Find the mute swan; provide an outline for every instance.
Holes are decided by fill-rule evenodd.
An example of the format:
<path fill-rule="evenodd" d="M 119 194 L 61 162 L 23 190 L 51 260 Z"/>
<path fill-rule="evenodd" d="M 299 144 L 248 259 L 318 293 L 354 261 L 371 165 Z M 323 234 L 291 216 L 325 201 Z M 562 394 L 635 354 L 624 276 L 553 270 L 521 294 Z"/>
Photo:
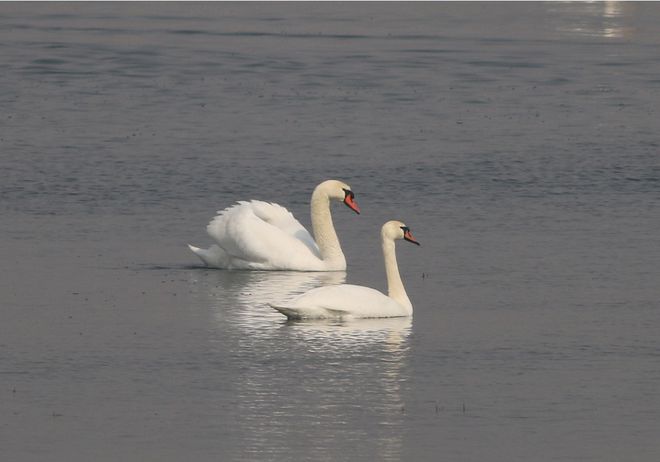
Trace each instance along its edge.
<path fill-rule="evenodd" d="M 395 250 L 395 240 L 404 239 L 415 244 L 420 245 L 412 235 L 410 229 L 403 223 L 399 221 L 389 221 L 382 226 L 381 233 L 381 238 L 388 288 L 388 295 L 367 287 L 347 284 L 319 287 L 305 293 L 287 303 L 279 304 L 270 304 L 270 306 L 291 319 L 318 318 L 377 318 L 411 316 L 413 311 L 412 305 L 407 295 L 400 276 L 397 264 Z"/>
<path fill-rule="evenodd" d="M 189 244 L 189 248 L 208 266 L 227 269 L 272 270 L 317 271 L 342 271 L 346 269 L 346 261 L 333 225 L 330 209 L 330 200 L 340 200 L 355 212 L 360 213 L 354 194 L 348 184 L 335 180 L 328 180 L 321 183 L 315 188 L 311 198 L 311 219 L 315 240 L 287 209 L 277 204 L 260 201 L 241 201 L 237 204 L 220 211 L 207 227 L 207 232 L 217 243 L 206 249 L 201 249 Z"/>

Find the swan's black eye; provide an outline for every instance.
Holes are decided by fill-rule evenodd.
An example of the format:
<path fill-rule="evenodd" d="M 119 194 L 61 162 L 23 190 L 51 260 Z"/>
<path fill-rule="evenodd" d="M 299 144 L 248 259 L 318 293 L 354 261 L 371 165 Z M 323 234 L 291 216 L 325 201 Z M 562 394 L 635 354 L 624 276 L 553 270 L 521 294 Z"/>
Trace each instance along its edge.
<path fill-rule="evenodd" d="M 402 226 L 401 228 L 404 232 L 405 233 L 410 232 L 410 228 L 406 226 Z"/>
<path fill-rule="evenodd" d="M 342 188 L 345 193 L 345 197 L 351 197 L 349 198 L 353 199 L 355 198 L 355 194 L 350 190 L 345 188 Z"/>

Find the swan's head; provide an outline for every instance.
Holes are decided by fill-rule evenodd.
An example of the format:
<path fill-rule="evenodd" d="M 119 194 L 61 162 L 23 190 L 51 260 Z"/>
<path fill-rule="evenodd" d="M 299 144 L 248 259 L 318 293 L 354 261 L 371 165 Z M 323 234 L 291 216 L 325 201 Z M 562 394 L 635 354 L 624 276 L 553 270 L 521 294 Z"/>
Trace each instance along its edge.
<path fill-rule="evenodd" d="M 322 191 L 331 199 L 337 200 L 342 202 L 359 215 L 360 210 L 355 200 L 355 195 L 351 189 L 350 186 L 343 182 L 336 180 L 326 180 L 317 186 L 316 190 Z"/>
<path fill-rule="evenodd" d="M 384 224 L 381 232 L 382 236 L 392 240 L 403 239 L 414 244 L 421 245 L 413 236 L 409 227 L 405 223 L 396 220 L 392 220 Z"/>

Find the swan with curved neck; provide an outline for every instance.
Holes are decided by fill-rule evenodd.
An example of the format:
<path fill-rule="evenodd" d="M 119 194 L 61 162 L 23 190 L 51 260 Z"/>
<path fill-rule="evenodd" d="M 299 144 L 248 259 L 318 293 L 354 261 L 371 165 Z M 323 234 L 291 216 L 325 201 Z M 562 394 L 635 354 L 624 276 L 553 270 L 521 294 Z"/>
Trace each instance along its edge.
<path fill-rule="evenodd" d="M 359 214 L 360 212 L 351 189 L 346 183 L 336 180 L 326 180 L 318 185 L 313 192 L 310 205 L 314 239 L 309 233 L 287 209 L 277 204 L 254 200 L 248 202 L 244 201 L 220 211 L 207 227 L 207 233 L 217 242 L 206 250 L 190 245 L 188 246 L 207 266 L 226 269 L 271 270 L 315 271 L 342 271 L 346 269 L 346 262 L 333 223 L 330 209 L 331 201 L 340 201 Z"/>
<path fill-rule="evenodd" d="M 409 228 L 403 223 L 399 221 L 389 221 L 382 226 L 381 233 L 381 240 L 384 259 L 388 290 L 387 295 L 368 287 L 346 284 L 315 288 L 286 303 L 269 305 L 291 319 L 338 318 L 346 319 L 357 318 L 374 318 L 412 316 L 413 307 L 405 290 L 398 268 L 395 250 L 395 240 L 402 239 L 418 245 L 420 244 L 413 236 Z"/>

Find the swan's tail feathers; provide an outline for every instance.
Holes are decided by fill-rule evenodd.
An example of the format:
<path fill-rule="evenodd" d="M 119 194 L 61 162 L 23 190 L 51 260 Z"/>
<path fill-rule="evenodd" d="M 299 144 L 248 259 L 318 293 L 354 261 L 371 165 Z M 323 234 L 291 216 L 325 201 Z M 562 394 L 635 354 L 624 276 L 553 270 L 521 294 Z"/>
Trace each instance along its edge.
<path fill-rule="evenodd" d="M 269 306 L 284 315 L 289 319 L 302 319 L 303 317 L 301 313 L 297 310 L 295 308 L 271 304 L 273 303 L 268 303 Z"/>
<path fill-rule="evenodd" d="M 213 245 L 207 249 L 202 249 L 189 244 L 188 246 L 192 252 L 196 254 L 207 266 L 221 268 L 225 267 L 227 262 L 227 255 L 218 245 Z"/>

